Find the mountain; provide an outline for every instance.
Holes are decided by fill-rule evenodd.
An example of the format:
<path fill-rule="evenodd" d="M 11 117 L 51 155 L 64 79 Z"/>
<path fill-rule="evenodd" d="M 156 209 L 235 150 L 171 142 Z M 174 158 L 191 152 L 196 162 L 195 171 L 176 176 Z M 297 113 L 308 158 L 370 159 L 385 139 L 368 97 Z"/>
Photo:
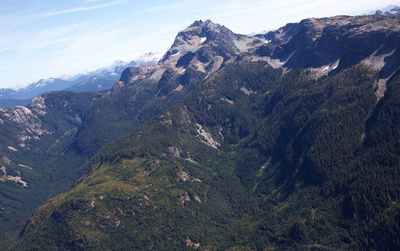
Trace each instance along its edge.
<path fill-rule="evenodd" d="M 101 94 L 87 93 L 79 93 L 53 92 L 33 99 L 27 107 L 17 106 L 7 109 L 0 109 L 0 139 L 1 143 L 0 150 L 0 222 L 0 249 L 7 247 L 9 241 L 16 238 L 27 217 L 31 214 L 33 210 L 45 200 L 69 189 L 73 181 L 79 177 L 82 173 L 81 165 L 85 163 L 87 156 L 80 155 L 71 145 L 71 140 L 85 115 L 89 105 L 101 96 Z"/>
<path fill-rule="evenodd" d="M 78 77 L 74 77 L 73 81 L 74 85 L 66 89 L 67 91 L 78 92 L 90 92 L 106 90 L 110 89 L 114 84 L 119 79 L 122 72 L 124 70 L 128 67 L 147 65 L 157 62 L 161 56 L 157 53 L 148 53 L 143 55 L 135 60 L 128 63 L 121 61 L 117 61 L 109 67 L 99 69 L 95 71 L 82 75 Z"/>
<path fill-rule="evenodd" d="M 0 198 L 1 232 L 8 245 L 35 207 L 39 206 L 29 218 L 16 242 L 10 246 L 9 250 L 61 249 L 70 250 L 98 249 L 117 250 L 171 250 L 182 249 L 227 250 L 395 250 L 400 247 L 399 120 L 399 36 L 400 18 L 390 16 L 372 15 L 355 17 L 343 16 L 304 20 L 265 34 L 250 36 L 235 34 L 227 28 L 209 21 L 197 21 L 178 34 L 172 46 L 157 64 L 126 68 L 111 90 L 91 93 L 54 92 L 34 99 L 29 106 L 0 110 L 0 125 L 2 187 Z"/>
<path fill-rule="evenodd" d="M 32 99 L 3 99 L 5 100 L 0 100 L 0 107 L 3 108 L 8 108 L 20 105 L 25 106 L 29 104 L 31 100 Z"/>
<path fill-rule="evenodd" d="M 394 16 L 400 16 L 400 7 L 394 6 L 395 7 L 390 7 L 390 10 L 388 11 L 382 11 L 380 10 L 376 11 L 376 15 Z"/>
<path fill-rule="evenodd" d="M 59 91 L 68 88 L 73 84 L 69 81 L 55 78 L 50 78 L 46 79 L 42 79 L 23 88 L 17 90 L 9 89 L 0 89 L 0 99 L 3 103 L 10 99 L 9 103 L 4 103 L 5 107 L 9 107 L 14 104 L 26 104 L 26 100 L 29 100 L 36 96 L 38 96 L 44 93 L 52 91 Z"/>
<path fill-rule="evenodd" d="M 95 71 L 63 79 L 54 78 L 42 79 L 37 82 L 30 84 L 26 87 L 15 90 L 6 88 L 4 89 L 0 89 L 0 107 L 7 108 L 19 105 L 27 105 L 32 98 L 36 97 L 48 92 L 66 90 L 74 92 L 87 92 L 100 91 L 110 89 L 119 78 L 122 71 L 129 66 L 146 65 L 156 62 L 160 56 L 155 53 L 149 53 L 142 56 L 135 60 L 128 63 L 121 61 L 117 61 L 112 65 L 108 67 L 99 69 Z"/>
<path fill-rule="evenodd" d="M 226 64 L 234 61 L 239 53 L 251 51 L 254 46 L 253 44 L 262 44 L 265 39 L 255 37 L 251 38 L 235 34 L 225 27 L 208 21 L 197 21 L 186 29 L 178 34 L 172 46 L 158 63 L 148 66 L 130 67 L 122 72 L 120 81 L 118 81 L 105 99 L 92 106 L 87 118 L 83 122 L 76 135 L 75 142 L 79 151 L 93 154 L 105 144 L 122 135 L 179 101 L 193 91 L 203 81 Z"/>

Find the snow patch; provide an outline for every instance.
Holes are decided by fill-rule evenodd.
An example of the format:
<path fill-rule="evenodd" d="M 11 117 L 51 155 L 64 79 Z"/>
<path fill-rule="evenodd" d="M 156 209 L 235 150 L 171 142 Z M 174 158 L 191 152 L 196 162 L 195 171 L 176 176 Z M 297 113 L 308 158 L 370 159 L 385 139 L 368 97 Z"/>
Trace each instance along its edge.
<path fill-rule="evenodd" d="M 320 78 L 320 77 L 328 75 L 331 71 L 335 70 L 338 66 L 340 61 L 340 59 L 337 59 L 337 60 L 327 65 L 324 65 L 320 67 L 316 68 L 311 68 L 310 70 L 315 74 L 316 78 Z"/>
<path fill-rule="evenodd" d="M 37 87 L 42 87 L 54 82 L 56 80 L 52 78 L 47 78 L 49 79 L 43 79 L 38 81 L 34 86 Z"/>
<path fill-rule="evenodd" d="M 181 54 L 181 52 L 179 50 L 178 52 L 171 55 L 171 57 L 177 56 Z"/>

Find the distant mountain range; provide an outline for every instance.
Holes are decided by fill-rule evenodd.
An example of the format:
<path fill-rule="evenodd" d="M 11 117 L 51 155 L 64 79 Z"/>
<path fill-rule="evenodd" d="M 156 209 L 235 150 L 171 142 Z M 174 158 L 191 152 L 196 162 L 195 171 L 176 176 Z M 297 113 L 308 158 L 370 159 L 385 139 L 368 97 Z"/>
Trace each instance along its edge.
<path fill-rule="evenodd" d="M 394 16 L 400 16 L 400 7 L 392 6 L 391 6 L 386 9 L 382 10 L 377 10 L 375 14 L 377 15 Z"/>
<path fill-rule="evenodd" d="M 157 53 L 148 53 L 130 62 L 117 61 L 109 67 L 101 68 L 94 71 L 65 78 L 54 78 L 42 79 L 25 87 L 16 90 L 10 88 L 0 89 L 0 107 L 7 108 L 18 105 L 25 105 L 29 104 L 30 100 L 35 97 L 48 92 L 67 90 L 73 92 L 90 92 L 110 89 L 119 78 L 123 70 L 128 67 L 135 66 L 147 65 L 158 61 L 161 55 Z"/>

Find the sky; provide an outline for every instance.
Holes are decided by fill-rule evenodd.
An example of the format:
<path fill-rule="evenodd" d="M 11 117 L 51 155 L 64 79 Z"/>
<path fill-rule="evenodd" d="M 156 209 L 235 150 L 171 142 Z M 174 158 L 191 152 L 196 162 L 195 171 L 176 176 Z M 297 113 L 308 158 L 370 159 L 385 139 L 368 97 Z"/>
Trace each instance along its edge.
<path fill-rule="evenodd" d="M 297 22 L 305 18 L 339 15 L 356 15 L 370 13 L 375 10 L 384 8 L 390 5 L 400 5 L 400 0 L 205 0 L 70 0 L 66 1 L 42 0 L 0 0 L 0 88 L 19 88 L 44 78 L 64 76 L 85 72 L 110 65 L 117 60 L 130 61 L 148 52 L 165 52 L 172 44 L 176 34 L 195 21 L 208 19 L 225 26 L 237 33 L 246 34 L 276 29 L 290 22 Z"/>

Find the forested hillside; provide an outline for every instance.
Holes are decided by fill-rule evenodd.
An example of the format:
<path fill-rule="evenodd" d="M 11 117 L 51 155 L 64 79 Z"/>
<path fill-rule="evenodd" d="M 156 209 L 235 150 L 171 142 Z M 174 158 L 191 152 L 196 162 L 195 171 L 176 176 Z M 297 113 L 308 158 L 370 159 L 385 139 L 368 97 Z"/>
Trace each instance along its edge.
<path fill-rule="evenodd" d="M 282 76 L 282 71 L 266 67 L 264 63 L 243 62 L 228 66 L 209 80 L 182 102 L 147 122 L 125 137 L 108 145 L 92 161 L 87 172 L 70 192 L 58 196 L 39 208 L 25 228 L 16 248 L 22 250 L 40 246 L 56 247 L 123 250 L 127 246 L 137 249 L 183 249 L 187 247 L 205 249 L 256 249 L 277 248 L 312 249 L 393 249 L 399 245 L 398 199 L 399 195 L 398 145 L 399 121 L 390 115 L 398 113 L 399 78 L 390 82 L 387 96 L 378 104 L 373 89 L 375 74 L 364 66 L 356 66 L 332 77 L 315 80 L 308 71 L 298 70 Z"/>
<path fill-rule="evenodd" d="M 236 34 L 223 26 L 207 21 L 197 21 L 178 34 L 172 46 L 157 64 L 127 68 L 111 90 L 100 92 L 76 94 L 67 92 L 50 93 L 36 99 L 28 106 L 1 110 L 0 135 L 5 144 L 1 148 L 1 185 L 5 187 L 0 197 L 2 221 L 11 223 L 2 225 L 5 240 L 12 241 L 28 215 L 45 199 L 53 197 L 34 211 L 10 250 L 155 250 L 192 249 L 211 250 L 396 250 L 400 248 L 399 120 L 400 18 L 395 16 L 372 15 L 355 17 L 342 16 L 317 19 L 307 19 L 266 34 L 247 36 Z"/>

